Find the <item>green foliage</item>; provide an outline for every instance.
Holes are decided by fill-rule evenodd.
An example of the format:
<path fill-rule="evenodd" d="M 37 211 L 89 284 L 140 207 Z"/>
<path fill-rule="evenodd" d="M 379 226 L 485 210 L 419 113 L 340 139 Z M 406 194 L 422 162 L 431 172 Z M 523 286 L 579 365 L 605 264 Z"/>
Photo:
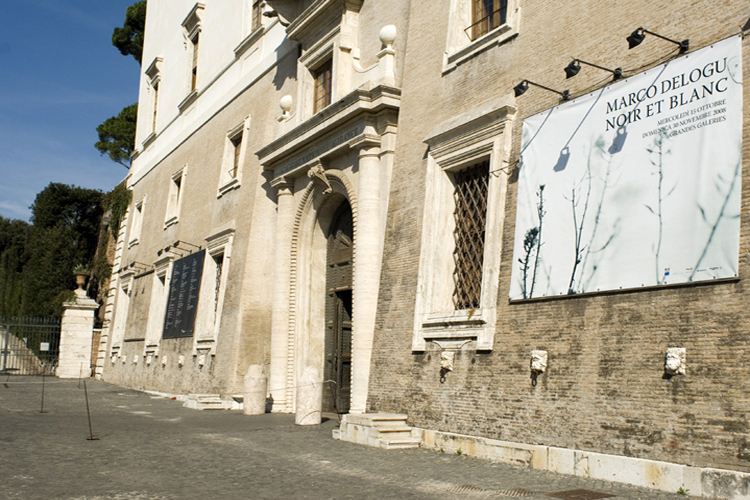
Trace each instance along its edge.
<path fill-rule="evenodd" d="M 107 279 L 111 276 L 112 272 L 112 265 L 108 262 L 106 252 L 101 254 L 94 259 L 92 269 L 92 275 L 99 287 L 101 287 Z"/>
<path fill-rule="evenodd" d="M 689 489 L 685 489 L 682 485 L 677 491 L 677 494 L 684 496 L 688 496 L 689 492 Z"/>
<path fill-rule="evenodd" d="M 61 184 L 52 183 L 38 194 L 32 207 L 32 225 L 27 247 L 29 259 L 23 270 L 24 284 L 22 307 L 22 314 L 26 316 L 52 316 L 61 313 L 61 303 L 69 299 L 69 294 L 63 293 L 75 289 L 73 269 L 78 264 L 91 262 L 96 251 L 102 214 L 101 202 L 103 196 L 100 191 Z"/>
<path fill-rule="evenodd" d="M 458 448 L 456 452 L 456 455 L 461 456 L 463 453 L 462 449 L 460 448 Z"/>
<path fill-rule="evenodd" d="M 116 116 L 109 118 L 97 127 L 99 140 L 95 143 L 95 147 L 102 155 L 107 154 L 111 160 L 128 168 L 130 167 L 130 158 L 135 146 L 135 139 L 138 103 L 126 107 Z M 126 15 L 123 27 L 115 28 L 112 38 L 113 45 L 118 48 L 123 55 L 132 56 L 141 64 L 144 37 L 147 1 L 143 0 L 136 3 L 127 8 Z"/>
<path fill-rule="evenodd" d="M 142 62 L 142 55 L 144 38 L 146 15 L 146 6 L 147 2 L 144 0 L 135 3 L 126 9 L 126 16 L 122 27 L 115 28 L 112 37 L 112 44 L 119 50 L 122 55 L 135 57 L 139 64 Z"/>
<path fill-rule="evenodd" d="M 76 275 L 82 274 L 86 274 L 86 275 L 90 274 L 91 270 L 89 266 L 81 263 L 78 263 L 73 269 L 73 273 Z"/>
<path fill-rule="evenodd" d="M 27 251 L 27 246 L 30 230 L 30 225 L 23 221 L 6 219 L 0 216 L 0 317 L 9 317 L 20 316 L 23 296 L 23 270 L 29 258 Z"/>
<path fill-rule="evenodd" d="M 109 226 L 112 237 L 116 240 L 119 234 L 120 226 L 125 216 L 132 199 L 132 191 L 127 188 L 124 180 L 103 197 L 102 206 L 105 211 L 109 211 Z"/>
<path fill-rule="evenodd" d="M 31 220 L 35 230 L 41 229 L 62 228 L 74 234 L 76 244 L 83 255 L 91 256 L 96 248 L 98 232 L 102 214 L 101 204 L 103 195 L 101 191 L 89 189 L 57 183 L 51 183 L 39 193 L 31 207 L 32 213 Z M 89 261 L 91 257 L 79 259 L 76 263 Z"/>
<path fill-rule="evenodd" d="M 40 317 L 59 316 L 62 312 L 62 304 L 75 298 L 72 290 L 76 288 L 74 271 L 91 269 L 95 264 L 100 272 L 106 272 L 107 263 L 93 262 L 100 239 L 103 194 L 99 191 L 61 184 L 51 183 L 38 194 L 32 206 L 32 226 L 23 221 L 0 218 L 0 317 L 36 316 Z"/>
<path fill-rule="evenodd" d="M 130 164 L 130 157 L 134 149 L 138 106 L 137 103 L 126 107 L 115 117 L 110 117 L 97 127 L 97 131 L 99 139 L 95 144 L 95 147 L 102 155 L 107 154 L 111 160 L 129 168 Z"/>
<path fill-rule="evenodd" d="M 75 302 L 76 298 L 77 298 L 75 292 L 72 290 L 61 290 L 52 300 L 50 309 L 50 316 L 55 317 L 61 317 L 64 311 L 63 304 L 67 302 Z"/>

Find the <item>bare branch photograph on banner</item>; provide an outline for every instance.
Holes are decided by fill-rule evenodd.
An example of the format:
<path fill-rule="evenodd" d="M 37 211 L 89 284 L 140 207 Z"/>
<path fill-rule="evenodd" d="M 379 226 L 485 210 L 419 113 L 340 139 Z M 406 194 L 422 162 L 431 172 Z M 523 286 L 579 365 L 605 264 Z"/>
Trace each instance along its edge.
<path fill-rule="evenodd" d="M 523 128 L 510 300 L 514 300 L 663 285 L 736 277 L 738 272 L 742 150 L 742 100 L 741 39 L 737 35 L 526 119 Z"/>

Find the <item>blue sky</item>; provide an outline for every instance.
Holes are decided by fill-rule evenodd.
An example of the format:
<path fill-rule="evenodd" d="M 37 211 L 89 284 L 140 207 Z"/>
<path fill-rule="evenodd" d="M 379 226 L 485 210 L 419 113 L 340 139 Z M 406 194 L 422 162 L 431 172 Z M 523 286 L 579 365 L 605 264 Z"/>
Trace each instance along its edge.
<path fill-rule="evenodd" d="M 111 43 L 112 29 L 123 24 L 126 8 L 136 0 L 15 0 L 2 2 L 6 21 L 0 33 L 0 215 L 7 218 L 29 220 L 29 208 L 38 192 L 52 181 L 108 191 L 126 176 L 128 169 L 100 155 L 93 145 L 97 140 L 96 127 L 109 117 L 118 114 L 122 108 L 136 102 L 140 65 L 131 57 L 122 56 Z"/>

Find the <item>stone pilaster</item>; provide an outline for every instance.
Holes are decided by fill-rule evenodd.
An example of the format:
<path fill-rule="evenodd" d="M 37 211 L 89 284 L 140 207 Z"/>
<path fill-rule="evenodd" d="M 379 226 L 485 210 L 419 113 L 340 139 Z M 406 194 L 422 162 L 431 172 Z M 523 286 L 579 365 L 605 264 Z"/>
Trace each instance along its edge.
<path fill-rule="evenodd" d="M 289 352 L 294 352 L 293 340 L 289 335 L 289 307 L 291 238 L 294 215 L 294 206 L 293 187 L 291 183 L 281 179 L 279 183 L 275 181 L 274 186 L 277 190 L 277 215 L 273 299 L 272 316 L 271 358 L 270 362 L 269 385 L 273 403 L 272 412 L 288 412 L 292 410 L 291 384 L 288 384 Z"/>
<path fill-rule="evenodd" d="M 359 145 L 359 164 L 357 222 L 357 230 L 355 246 L 353 312 L 351 413 L 363 413 L 366 405 L 373 337 L 378 295 L 382 248 L 381 233 L 381 180 L 380 143 L 373 141 L 366 141 Z"/>

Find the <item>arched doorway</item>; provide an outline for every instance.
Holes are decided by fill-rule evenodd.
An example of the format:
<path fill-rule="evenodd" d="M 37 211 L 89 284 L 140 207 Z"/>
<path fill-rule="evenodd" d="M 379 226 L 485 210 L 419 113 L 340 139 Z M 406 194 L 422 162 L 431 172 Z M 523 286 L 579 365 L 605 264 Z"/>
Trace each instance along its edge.
<path fill-rule="evenodd" d="M 331 412 L 348 413 L 350 404 L 352 343 L 352 321 L 353 229 L 352 211 L 348 201 L 343 201 L 334 214 L 327 236 L 325 331 L 324 379 L 334 382 L 324 384 L 323 399 L 323 412 Z"/>

